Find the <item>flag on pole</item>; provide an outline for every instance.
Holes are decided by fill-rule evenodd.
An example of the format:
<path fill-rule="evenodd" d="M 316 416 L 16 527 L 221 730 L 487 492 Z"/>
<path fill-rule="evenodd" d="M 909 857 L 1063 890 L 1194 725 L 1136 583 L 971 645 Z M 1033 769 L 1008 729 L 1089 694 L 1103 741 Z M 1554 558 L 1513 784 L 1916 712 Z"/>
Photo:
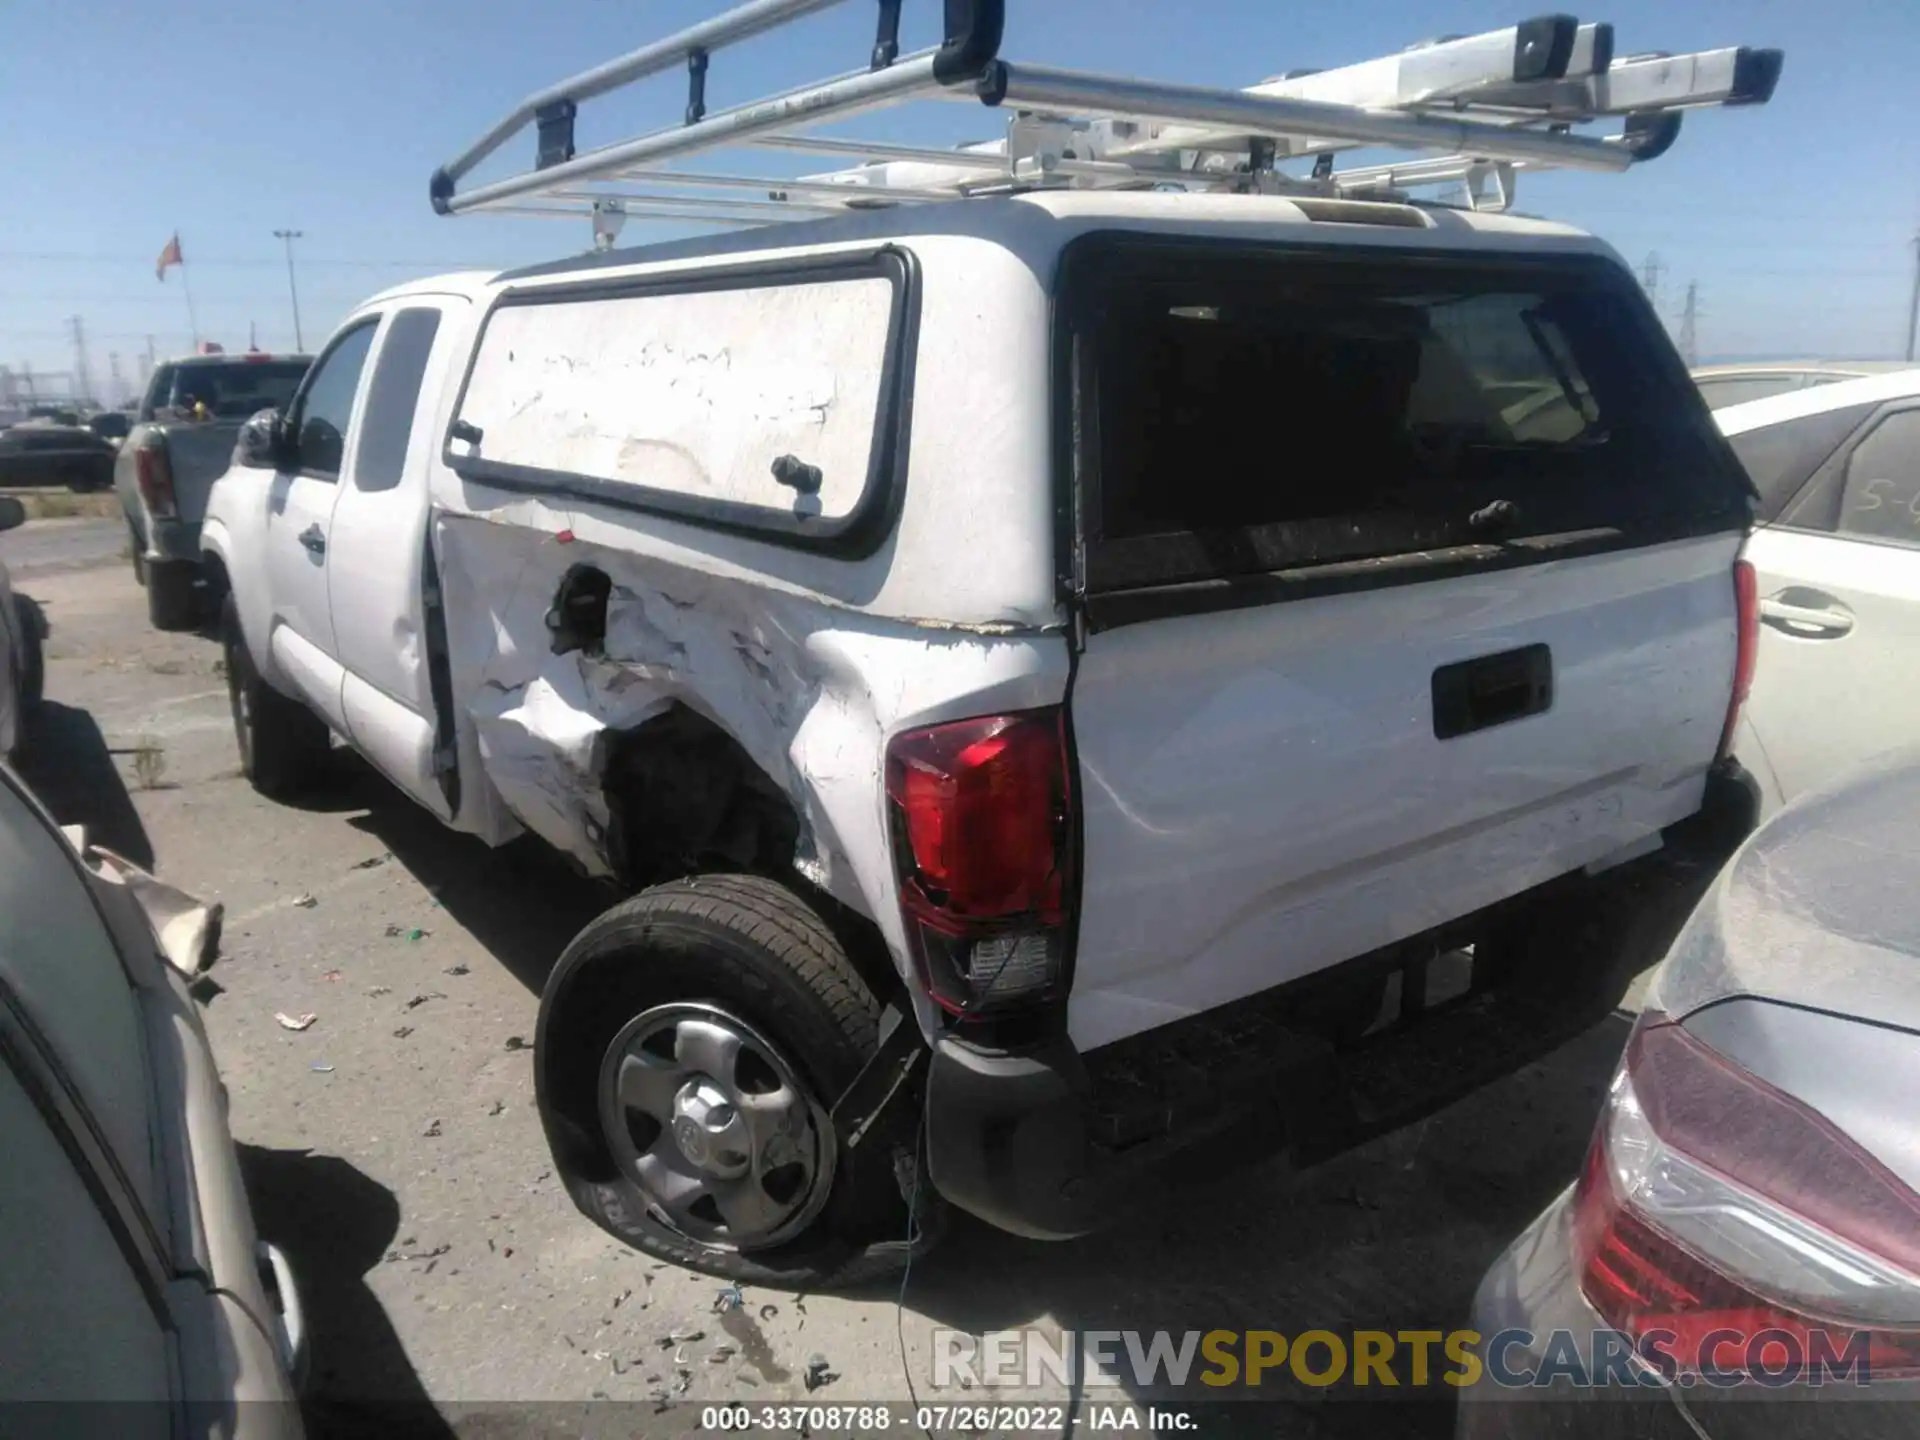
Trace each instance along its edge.
<path fill-rule="evenodd" d="M 184 266 L 184 259 L 177 231 L 161 251 L 156 264 L 156 278 L 164 283 L 165 273 L 169 266 Z"/>

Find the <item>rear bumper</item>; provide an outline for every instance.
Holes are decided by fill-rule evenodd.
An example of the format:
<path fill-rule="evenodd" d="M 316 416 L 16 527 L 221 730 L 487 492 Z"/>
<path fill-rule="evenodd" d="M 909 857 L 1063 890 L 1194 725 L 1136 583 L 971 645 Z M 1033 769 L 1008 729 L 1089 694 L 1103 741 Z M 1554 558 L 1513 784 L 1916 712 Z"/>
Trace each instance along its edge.
<path fill-rule="evenodd" d="M 1662 850 L 1591 879 L 1573 876 L 1522 899 L 1554 933 L 1556 966 L 1540 983 L 1488 982 L 1477 972 L 1468 992 L 1355 1043 L 1340 1045 L 1302 1026 L 1299 987 L 1286 987 L 1081 1055 L 1065 1036 L 1011 1050 L 991 1049 L 950 1034 L 935 1043 L 927 1080 L 927 1156 L 930 1180 L 951 1203 L 1000 1228 L 1031 1238 L 1070 1238 L 1118 1217 L 1165 1163 L 1223 1135 L 1235 1160 L 1283 1150 L 1306 1165 L 1430 1114 L 1464 1094 L 1532 1062 L 1613 1011 L 1633 976 L 1658 960 L 1701 894 L 1753 827 L 1759 806 L 1757 786 L 1729 761 L 1714 770 L 1701 811 L 1668 830 Z M 1402 960 L 1384 955 L 1359 958 L 1339 968 L 1383 976 Z"/>

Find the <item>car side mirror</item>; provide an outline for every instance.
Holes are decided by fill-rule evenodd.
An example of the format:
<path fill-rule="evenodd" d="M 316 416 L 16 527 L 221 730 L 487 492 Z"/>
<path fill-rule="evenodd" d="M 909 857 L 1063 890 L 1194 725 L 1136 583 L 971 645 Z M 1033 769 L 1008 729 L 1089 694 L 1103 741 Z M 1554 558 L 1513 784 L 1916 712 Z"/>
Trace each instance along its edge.
<path fill-rule="evenodd" d="M 25 523 L 28 517 L 24 504 L 19 499 L 9 496 L 0 498 L 0 532 L 11 530 Z"/>
<path fill-rule="evenodd" d="M 237 464 L 250 468 L 278 469 L 282 446 L 283 420 L 280 411 L 268 409 L 256 413 L 243 424 L 239 432 L 234 457 Z"/>

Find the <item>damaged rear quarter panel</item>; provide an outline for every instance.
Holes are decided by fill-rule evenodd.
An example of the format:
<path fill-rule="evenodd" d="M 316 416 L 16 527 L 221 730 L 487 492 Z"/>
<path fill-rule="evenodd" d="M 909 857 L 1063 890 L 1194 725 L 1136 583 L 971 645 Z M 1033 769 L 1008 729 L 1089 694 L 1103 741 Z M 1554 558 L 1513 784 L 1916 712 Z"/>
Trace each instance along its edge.
<path fill-rule="evenodd" d="M 487 777 L 485 804 L 503 810 L 595 874 L 611 874 L 603 771 L 612 739 L 681 704 L 710 720 L 731 736 L 790 803 L 800 825 L 794 867 L 811 881 L 876 922 L 900 966 L 905 949 L 887 827 L 882 773 L 886 739 L 903 728 L 960 717 L 1060 703 L 1066 691 L 1069 655 L 1063 634 L 1013 625 L 975 627 L 875 617 L 808 594 L 752 582 L 674 557 L 555 537 L 568 518 L 536 501 L 520 501 L 484 516 L 441 513 L 434 528 L 447 597 L 452 674 L 463 770 Z M 555 655 L 546 617 L 569 569 L 596 566 L 610 578 L 604 644 Z"/>

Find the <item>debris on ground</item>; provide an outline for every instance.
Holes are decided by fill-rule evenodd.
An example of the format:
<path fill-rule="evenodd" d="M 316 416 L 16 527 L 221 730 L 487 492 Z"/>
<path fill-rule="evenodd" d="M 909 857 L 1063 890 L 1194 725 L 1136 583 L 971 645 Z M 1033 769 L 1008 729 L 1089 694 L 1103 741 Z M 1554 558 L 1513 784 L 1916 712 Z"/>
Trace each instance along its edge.
<path fill-rule="evenodd" d="M 410 927 L 391 922 L 384 928 L 384 935 L 388 938 L 402 938 L 412 941 L 417 941 L 431 934 L 428 930 L 418 927 Z"/>
<path fill-rule="evenodd" d="M 391 988 L 386 986 L 376 985 L 368 989 L 366 993 L 370 997 L 379 997 L 387 995 L 391 993 Z"/>
<path fill-rule="evenodd" d="M 512 1035 L 507 1038 L 504 1048 L 509 1052 L 525 1050 L 531 1048 L 525 1038 L 519 1035 Z"/>
<path fill-rule="evenodd" d="M 384 1258 L 385 1263 L 403 1263 L 417 1261 L 435 1262 L 451 1252 L 451 1243 L 443 1242 L 430 1250 L 422 1252 L 415 1252 L 402 1248 L 387 1252 Z M 400 1242 L 403 1248 L 418 1244 L 417 1238 L 409 1237 Z"/>
<path fill-rule="evenodd" d="M 771 1320 L 779 1314 L 778 1306 L 772 1303 L 764 1303 L 759 1310 L 759 1318 L 763 1321 Z"/>
<path fill-rule="evenodd" d="M 707 1363 L 711 1365 L 723 1364 L 736 1353 L 736 1347 L 726 1344 L 721 1344 L 707 1355 Z"/>
<path fill-rule="evenodd" d="M 744 1304 L 744 1296 L 739 1286 L 735 1284 L 720 1289 L 717 1293 L 712 1308 L 714 1312 L 723 1314 L 731 1310 L 741 1308 Z"/>
<path fill-rule="evenodd" d="M 683 1366 L 677 1369 L 677 1379 L 672 1391 L 676 1395 L 684 1395 L 691 1386 L 692 1378 L 692 1372 Z"/>
<path fill-rule="evenodd" d="M 809 1356 L 804 1377 L 805 1389 L 812 1391 L 831 1383 L 840 1377 L 830 1369 L 830 1363 L 825 1355 L 817 1352 Z"/>
<path fill-rule="evenodd" d="M 315 1063 L 309 1068 L 316 1073 L 329 1074 L 335 1072 L 335 1066 L 331 1064 L 319 1063 Z"/>
<path fill-rule="evenodd" d="M 274 1020 L 284 1029 L 296 1032 L 305 1031 L 316 1023 L 317 1015 L 311 1012 L 303 1013 L 296 1017 L 283 1012 L 275 1012 Z"/>
<path fill-rule="evenodd" d="M 628 1288 L 615 1298 L 612 1304 L 612 1308 L 617 1310 L 624 1302 L 632 1296 L 632 1289 Z"/>
<path fill-rule="evenodd" d="M 488 1113 L 491 1116 L 498 1116 L 505 1112 L 505 1102 L 496 1099 L 492 1104 Z"/>
<path fill-rule="evenodd" d="M 294 897 L 290 902 L 293 907 L 307 909 L 316 908 L 319 899 L 310 893 L 303 893 Z"/>
<path fill-rule="evenodd" d="M 464 976 L 470 973 L 470 966 L 462 963 L 445 968 L 442 973 L 455 977 Z"/>
<path fill-rule="evenodd" d="M 384 853 L 357 862 L 350 868 L 354 870 L 368 870 L 382 866 L 391 858 L 390 853 Z"/>
<path fill-rule="evenodd" d="M 323 981 L 334 983 L 342 981 L 344 977 L 342 971 L 335 969 L 324 973 L 321 977 Z"/>
<path fill-rule="evenodd" d="M 427 993 L 417 994 L 407 1002 L 405 1008 L 411 1010 L 436 999 L 448 998 L 441 992 L 429 992 Z"/>
<path fill-rule="evenodd" d="M 394 1038 L 403 1040 L 410 1036 L 414 1031 L 414 1027 L 408 1026 L 401 1026 L 393 1032 Z"/>
<path fill-rule="evenodd" d="M 423 1138 L 439 1138 L 442 1134 L 442 1121 L 436 1118 L 422 1131 Z"/>
<path fill-rule="evenodd" d="M 702 1329 L 688 1327 L 671 1331 L 666 1338 L 666 1345 L 676 1345 L 697 1342 L 705 1338 L 705 1333 Z"/>

